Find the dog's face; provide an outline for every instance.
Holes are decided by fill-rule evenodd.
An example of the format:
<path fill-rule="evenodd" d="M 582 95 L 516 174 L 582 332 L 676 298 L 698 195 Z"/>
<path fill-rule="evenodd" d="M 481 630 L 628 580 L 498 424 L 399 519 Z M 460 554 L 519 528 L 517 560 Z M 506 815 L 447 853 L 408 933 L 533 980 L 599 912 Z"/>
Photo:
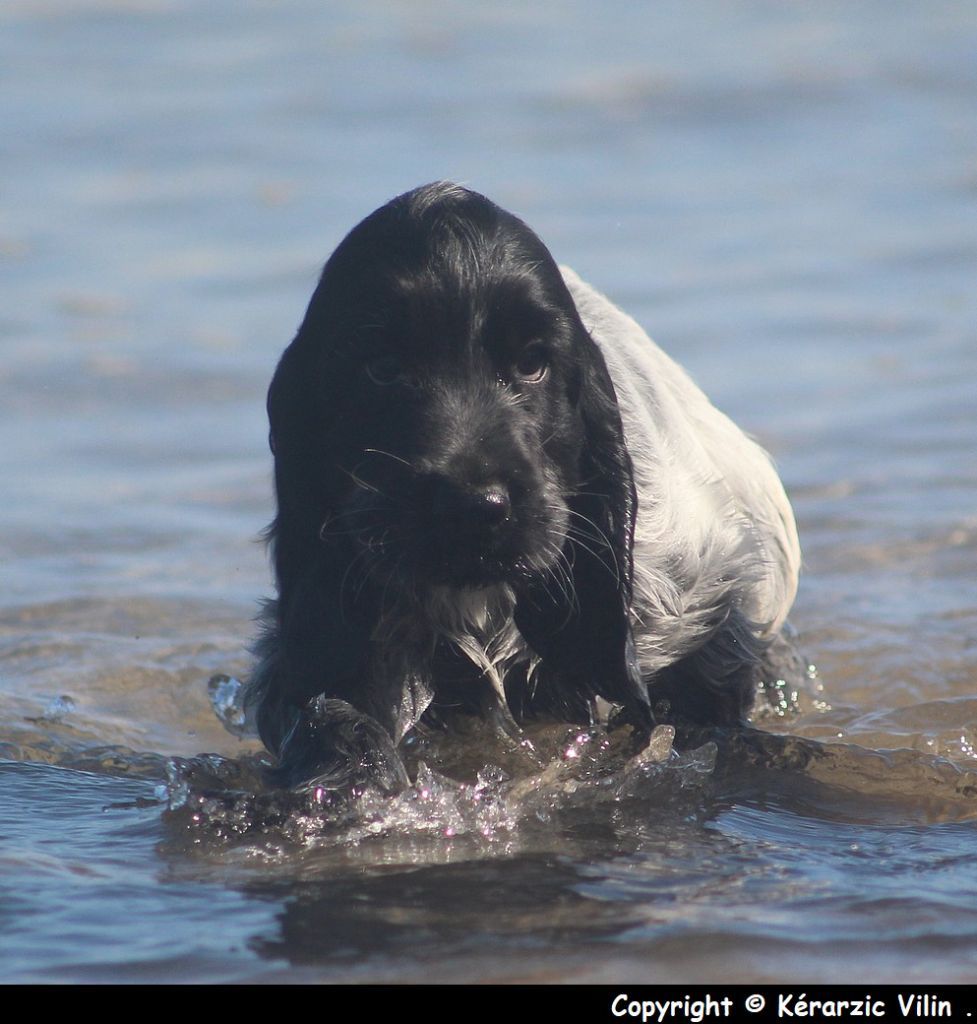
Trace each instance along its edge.
<path fill-rule="evenodd" d="M 309 312 L 302 393 L 273 394 L 271 406 L 276 453 L 284 459 L 283 444 L 304 448 L 314 461 L 302 475 L 319 479 L 319 493 L 312 496 L 321 542 L 344 546 L 359 559 L 352 581 L 372 573 L 374 583 L 422 590 L 433 583 L 474 588 L 557 571 L 568 530 L 587 536 L 586 524 L 573 525 L 567 499 L 581 486 L 580 467 L 585 431 L 579 405 L 584 366 L 578 349 L 589 342 L 551 255 L 525 225 L 472 193 L 440 190 L 420 193 L 380 210 L 354 230 L 330 261 Z M 285 439 L 280 436 L 295 401 L 304 402 L 302 434 Z"/>
<path fill-rule="evenodd" d="M 323 538 L 348 538 L 370 564 L 380 559 L 403 585 L 424 588 L 429 582 L 478 588 L 552 566 L 561 549 L 568 516 L 564 495 L 575 484 L 572 459 L 558 457 L 573 448 L 573 418 L 563 379 L 559 326 L 529 293 L 497 298 L 510 282 L 483 285 L 464 296 L 456 281 L 430 281 L 420 292 L 399 280 L 383 285 L 393 317 L 368 331 L 336 366 L 343 423 L 337 439 L 337 463 L 348 478 L 335 512 L 323 525 Z"/>
<path fill-rule="evenodd" d="M 460 608 L 473 593 L 506 590 L 511 624 L 576 701 L 596 692 L 625 701 L 643 700 L 630 645 L 629 623 L 634 487 L 614 392 L 603 358 L 586 331 L 553 257 L 528 226 L 474 192 L 438 183 L 392 200 L 353 229 L 329 260 L 297 336 L 282 357 L 268 397 L 279 509 L 271 531 L 279 586 L 278 616 L 287 686 L 298 701 L 322 693 L 357 701 L 363 689 L 389 685 L 376 681 L 376 649 L 390 609 L 435 607 L 434 592 Z M 389 708 L 401 698 L 365 694 L 366 704 Z M 385 724 L 405 712 L 380 713 Z"/>

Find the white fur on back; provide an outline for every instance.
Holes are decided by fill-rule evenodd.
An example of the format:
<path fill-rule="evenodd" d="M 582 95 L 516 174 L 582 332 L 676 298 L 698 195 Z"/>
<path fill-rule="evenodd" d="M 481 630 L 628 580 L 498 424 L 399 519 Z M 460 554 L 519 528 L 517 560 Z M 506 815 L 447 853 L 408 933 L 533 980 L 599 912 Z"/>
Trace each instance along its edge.
<path fill-rule="evenodd" d="M 603 353 L 616 391 L 626 441 L 633 463 L 639 505 L 635 532 L 633 626 L 642 673 L 653 673 L 696 647 L 733 607 L 754 623 L 757 635 L 768 640 L 781 628 L 795 596 L 801 555 L 791 507 L 768 455 L 710 403 L 682 369 L 654 344 L 638 324 L 565 266 L 561 270 L 585 326 Z"/>

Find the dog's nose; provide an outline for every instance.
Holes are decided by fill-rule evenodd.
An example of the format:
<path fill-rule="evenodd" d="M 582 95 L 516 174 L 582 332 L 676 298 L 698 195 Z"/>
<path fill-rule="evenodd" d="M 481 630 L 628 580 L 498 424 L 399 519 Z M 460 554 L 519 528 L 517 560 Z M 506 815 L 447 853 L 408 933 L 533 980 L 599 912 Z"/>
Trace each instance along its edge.
<path fill-rule="evenodd" d="M 476 528 L 491 528 L 502 525 L 510 518 L 512 509 L 510 495 L 505 486 L 497 482 L 473 486 L 463 486 L 442 477 L 436 484 L 431 499 L 431 508 L 436 517 L 461 525 L 466 525 Z"/>
<path fill-rule="evenodd" d="M 479 514 L 484 521 L 493 523 L 499 523 L 509 520 L 511 513 L 511 504 L 508 492 L 500 485 L 493 485 L 476 492 L 473 496 L 476 514 Z"/>

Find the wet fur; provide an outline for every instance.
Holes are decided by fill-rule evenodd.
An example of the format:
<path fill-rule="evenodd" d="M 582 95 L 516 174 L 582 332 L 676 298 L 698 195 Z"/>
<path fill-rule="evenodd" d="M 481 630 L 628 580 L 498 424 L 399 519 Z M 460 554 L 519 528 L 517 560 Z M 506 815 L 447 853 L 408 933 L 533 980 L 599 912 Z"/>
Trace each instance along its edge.
<path fill-rule="evenodd" d="M 298 334 L 283 356 L 268 394 L 279 512 L 269 532 L 280 594 L 267 606 L 250 695 L 263 741 L 278 756 L 280 783 L 403 785 L 397 745 L 419 721 L 444 721 L 447 711 L 489 715 L 514 732 L 517 720 L 540 713 L 587 723 L 599 696 L 617 707 L 640 731 L 667 717 L 703 724 L 734 724 L 748 714 L 765 653 L 781 629 L 795 592 L 800 555 L 790 506 L 766 455 L 717 410 L 637 324 L 554 259 L 526 225 L 476 193 L 442 182 L 400 196 L 356 226 L 327 264 Z"/>

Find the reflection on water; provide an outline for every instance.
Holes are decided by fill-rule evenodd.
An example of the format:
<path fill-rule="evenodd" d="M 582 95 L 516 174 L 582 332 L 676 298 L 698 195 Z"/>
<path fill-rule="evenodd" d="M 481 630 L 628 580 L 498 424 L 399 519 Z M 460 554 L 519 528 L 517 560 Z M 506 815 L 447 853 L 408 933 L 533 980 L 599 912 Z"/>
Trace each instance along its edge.
<path fill-rule="evenodd" d="M 935 0 L 923 13 L 885 3 L 742 8 L 724 4 L 456 5 L 433 20 L 387 3 L 193 4 L 14 0 L 0 10 L 0 264 L 0 777 L 2 980 L 853 980 L 972 980 L 977 961 L 973 848 L 977 801 L 977 405 L 974 401 L 977 244 L 977 14 L 966 5 Z M 415 785 L 397 798 L 366 794 L 352 807 L 309 794 L 287 800 L 263 789 L 260 748 L 239 719 L 232 680 L 246 676 L 253 615 L 271 587 L 258 532 L 272 514 L 263 392 L 329 250 L 360 216 L 403 189 L 444 176 L 464 181 L 526 217 L 558 255 L 638 317 L 729 413 L 773 450 L 797 511 L 807 566 L 793 620 L 818 673 L 811 690 L 746 733 L 690 736 L 676 753 L 667 736 L 642 760 L 610 738 L 557 729 L 534 736 L 535 761 L 469 736 L 463 749 L 415 751 Z"/>

